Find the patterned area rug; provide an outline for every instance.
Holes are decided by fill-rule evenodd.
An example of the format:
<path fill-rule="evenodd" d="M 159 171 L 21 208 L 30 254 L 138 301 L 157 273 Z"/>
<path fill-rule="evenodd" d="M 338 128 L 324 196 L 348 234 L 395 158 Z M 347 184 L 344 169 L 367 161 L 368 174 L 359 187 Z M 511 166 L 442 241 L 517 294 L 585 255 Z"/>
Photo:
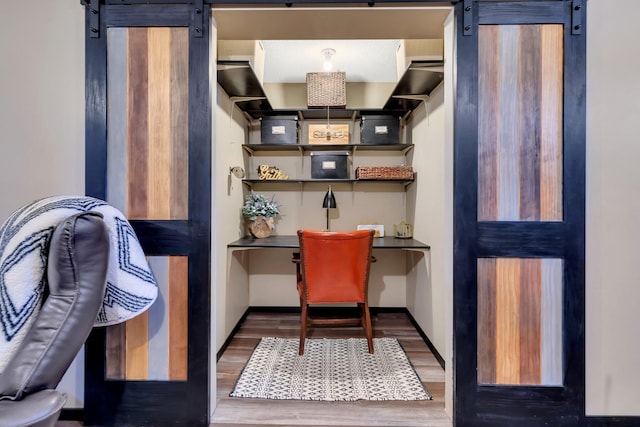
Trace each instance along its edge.
<path fill-rule="evenodd" d="M 307 339 L 305 346 L 305 354 L 298 357 L 298 339 L 289 339 L 264 337 L 256 348 L 229 395 L 233 397 L 273 399 L 337 401 L 374 400 L 430 400 L 431 396 L 424 387 L 396 338 L 374 338 L 374 354 L 369 354 L 366 339 Z"/>

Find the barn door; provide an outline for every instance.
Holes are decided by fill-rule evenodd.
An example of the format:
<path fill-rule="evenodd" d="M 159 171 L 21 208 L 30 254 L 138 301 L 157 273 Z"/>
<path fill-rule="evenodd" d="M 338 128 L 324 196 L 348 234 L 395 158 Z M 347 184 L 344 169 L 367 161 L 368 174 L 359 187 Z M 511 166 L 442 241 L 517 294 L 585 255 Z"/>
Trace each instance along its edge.
<path fill-rule="evenodd" d="M 137 233 L 159 286 L 159 297 L 148 311 L 126 322 L 94 331 L 86 346 L 84 425 L 151 426 L 207 426 L 209 413 L 210 291 L 210 174 L 211 163 L 210 128 L 208 13 L 203 9 L 202 0 L 193 4 L 155 4 L 148 2 L 92 1 L 86 7 L 86 191 L 88 195 L 104 199 L 125 213 Z M 135 303 L 122 295 L 106 295 L 114 305 Z"/>
<path fill-rule="evenodd" d="M 457 60 L 455 146 L 454 326 L 455 334 L 455 426 L 573 426 L 584 425 L 585 360 L 584 356 L 585 128 L 585 4 L 581 1 L 464 1 L 457 3 Z"/>

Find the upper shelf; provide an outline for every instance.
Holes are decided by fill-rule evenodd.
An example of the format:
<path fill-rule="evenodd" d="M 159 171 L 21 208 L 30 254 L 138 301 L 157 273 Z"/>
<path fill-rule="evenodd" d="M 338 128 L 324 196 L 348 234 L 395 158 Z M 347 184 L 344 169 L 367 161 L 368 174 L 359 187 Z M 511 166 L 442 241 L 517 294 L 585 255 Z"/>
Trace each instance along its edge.
<path fill-rule="evenodd" d="M 369 151 L 400 151 L 405 154 L 414 148 L 414 144 L 393 144 L 379 145 L 357 144 L 244 144 L 243 149 L 252 155 L 255 151 L 299 151 L 302 153 L 306 151 L 344 150 L 350 151 L 354 153 L 358 150 Z"/>
<path fill-rule="evenodd" d="M 218 82 L 225 91 L 232 101 L 236 103 L 241 110 L 249 112 L 256 111 L 273 111 L 272 107 L 267 98 L 262 86 L 256 76 L 248 61 L 218 61 L 217 68 L 217 78 Z"/>
<path fill-rule="evenodd" d="M 243 111 L 255 118 L 261 117 L 265 115 L 282 114 L 290 115 L 299 113 L 305 118 L 325 118 L 327 114 L 327 109 L 285 110 L 274 110 L 269 102 L 265 93 L 249 62 L 250 61 L 217 61 L 217 78 L 220 85 L 230 98 Z M 412 61 L 399 81 L 382 109 L 386 113 L 402 116 L 416 108 L 421 101 L 425 100 L 444 78 L 444 61 L 424 61 Z M 330 112 L 331 118 L 354 118 L 368 111 L 378 113 L 382 110 L 368 109 L 347 109 L 331 108 Z"/>
<path fill-rule="evenodd" d="M 417 107 L 444 79 L 444 61 L 426 61 L 412 61 L 407 69 L 397 84 L 389 99 L 384 106 L 384 110 L 390 111 L 394 110 L 401 111 L 411 111 Z"/>

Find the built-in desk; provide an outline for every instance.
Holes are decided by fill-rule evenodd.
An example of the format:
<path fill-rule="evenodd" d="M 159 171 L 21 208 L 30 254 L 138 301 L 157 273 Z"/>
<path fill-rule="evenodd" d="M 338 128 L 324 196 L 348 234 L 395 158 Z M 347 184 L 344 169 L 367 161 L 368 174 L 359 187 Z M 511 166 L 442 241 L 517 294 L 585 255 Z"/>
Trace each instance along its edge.
<path fill-rule="evenodd" d="M 298 235 L 273 235 L 266 238 L 244 237 L 227 244 L 227 278 L 226 289 L 218 295 L 225 301 L 226 316 L 230 318 L 232 323 L 242 316 L 248 306 L 295 307 L 299 302 L 299 297 L 295 287 L 295 268 L 291 261 L 292 254 L 299 251 Z M 413 284 L 416 280 L 415 265 L 422 265 L 429 260 L 430 246 L 415 239 L 401 239 L 393 237 L 373 238 L 373 252 L 378 261 L 372 266 L 372 275 L 370 279 L 370 305 L 382 307 L 402 307 L 407 305 L 406 292 L 412 292 L 412 296 L 407 298 L 414 303 L 415 284 L 407 287 L 407 274 L 410 270 Z M 427 267 L 420 267 L 421 274 L 428 275 Z M 248 253 L 261 252 L 257 257 L 251 257 Z"/>
<path fill-rule="evenodd" d="M 261 238 L 245 237 L 228 244 L 228 249 L 276 248 L 286 248 L 295 249 L 299 248 L 298 235 L 281 235 L 279 236 L 270 236 L 266 238 Z M 429 250 L 431 247 L 415 239 L 401 239 L 393 237 L 373 238 L 373 249 L 390 249 L 413 250 Z"/>

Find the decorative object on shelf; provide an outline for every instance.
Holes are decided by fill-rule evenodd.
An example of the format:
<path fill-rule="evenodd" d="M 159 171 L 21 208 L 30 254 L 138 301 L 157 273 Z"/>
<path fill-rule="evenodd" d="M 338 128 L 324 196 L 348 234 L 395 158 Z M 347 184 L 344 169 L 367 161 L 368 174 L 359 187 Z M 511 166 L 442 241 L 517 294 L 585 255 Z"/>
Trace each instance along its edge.
<path fill-rule="evenodd" d="M 329 221 L 329 210 L 337 208 L 337 203 L 333 192 L 332 191 L 331 186 L 329 186 L 328 190 L 325 194 L 323 201 L 322 207 L 326 210 L 326 230 L 330 232 Z"/>
<path fill-rule="evenodd" d="M 412 180 L 414 177 L 413 167 L 409 166 L 360 166 L 356 168 L 356 179 L 383 180 L 397 180 L 399 179 Z"/>
<path fill-rule="evenodd" d="M 272 231 L 274 227 L 274 217 L 265 217 L 259 216 L 253 221 L 249 222 L 249 229 L 250 233 L 253 237 L 260 238 L 265 238 L 270 236 Z"/>
<path fill-rule="evenodd" d="M 327 123 L 327 125 L 309 124 L 308 135 L 308 144 L 349 144 L 349 124 L 331 124 Z"/>
<path fill-rule="evenodd" d="M 365 224 L 361 225 L 357 225 L 357 230 L 374 230 L 374 237 L 384 237 L 384 225 L 382 224 Z"/>
<path fill-rule="evenodd" d="M 394 224 L 394 237 L 398 238 L 409 239 L 413 237 L 413 226 L 410 224 L 406 223 L 402 221 L 398 224 Z"/>
<path fill-rule="evenodd" d="M 259 165 L 257 169 L 259 179 L 264 180 L 286 180 L 290 178 L 286 173 L 275 166 L 265 165 Z"/>
<path fill-rule="evenodd" d="M 245 202 L 242 208 L 242 214 L 249 222 L 249 231 L 251 235 L 257 238 L 264 238 L 269 236 L 275 227 L 275 216 L 280 215 L 279 205 L 271 198 L 270 200 L 261 194 L 257 194 L 252 192 L 246 196 Z"/>
<path fill-rule="evenodd" d="M 229 175 L 232 175 L 236 177 L 237 178 L 241 179 L 245 177 L 245 172 L 243 168 L 239 166 L 229 167 Z"/>

